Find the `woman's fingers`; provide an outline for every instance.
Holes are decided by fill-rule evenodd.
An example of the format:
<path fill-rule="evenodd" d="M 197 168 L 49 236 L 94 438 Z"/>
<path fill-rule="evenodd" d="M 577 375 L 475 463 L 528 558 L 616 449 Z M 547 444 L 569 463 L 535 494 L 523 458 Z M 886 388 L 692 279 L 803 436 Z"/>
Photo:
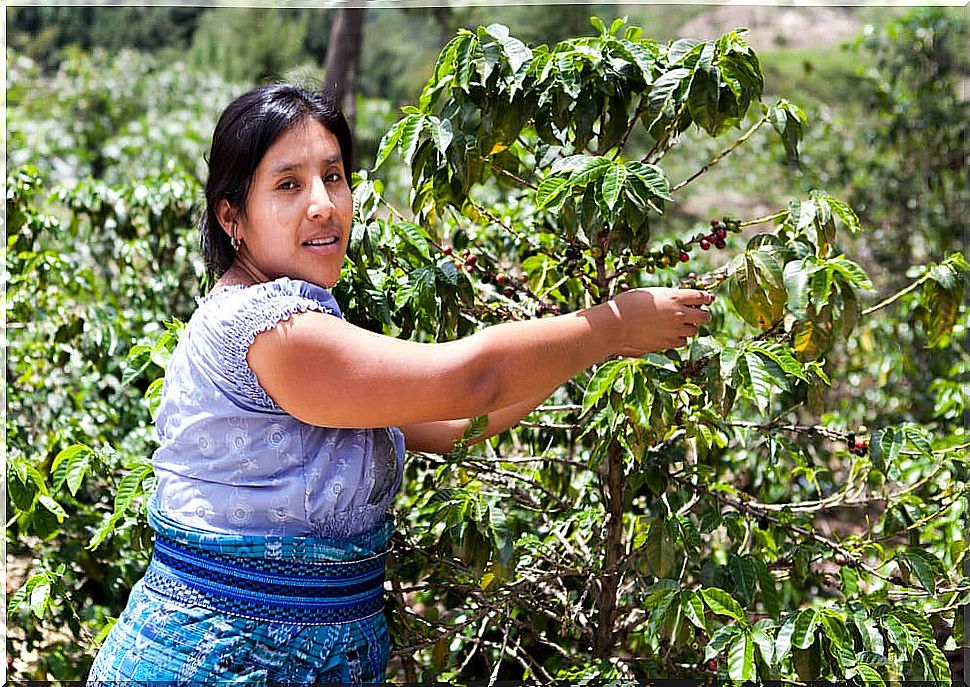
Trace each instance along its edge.
<path fill-rule="evenodd" d="M 705 305 L 709 305 L 713 302 L 715 297 L 713 293 L 706 291 L 694 289 L 682 289 L 680 292 L 680 302 L 685 305 L 689 305 L 693 307 L 697 307 Z"/>

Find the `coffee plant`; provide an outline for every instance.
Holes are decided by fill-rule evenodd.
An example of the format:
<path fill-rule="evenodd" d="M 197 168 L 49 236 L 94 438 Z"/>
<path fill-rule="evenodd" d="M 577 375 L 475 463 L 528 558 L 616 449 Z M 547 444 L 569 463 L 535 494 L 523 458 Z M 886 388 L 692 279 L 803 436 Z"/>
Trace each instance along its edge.
<path fill-rule="evenodd" d="M 868 230 L 836 190 L 814 189 L 761 216 L 674 217 L 673 207 L 758 131 L 773 130 L 781 156 L 795 161 L 810 119 L 793 101 L 764 102 L 761 62 L 739 31 L 708 41 L 652 42 L 636 26 L 593 19 L 594 36 L 529 47 L 499 24 L 461 32 L 444 47 L 420 98 L 383 136 L 371 169 L 356 179 L 357 213 L 344 277 L 334 290 L 349 320 L 375 331 L 429 342 L 453 339 L 492 323 L 570 312 L 636 286 L 678 285 L 714 290 L 713 320 L 683 349 L 608 361 L 564 385 L 515 429 L 473 445 L 488 420 L 478 417 L 449 455 L 410 454 L 396 512 L 399 528 L 388 576 L 388 601 L 395 643 L 388 679 L 396 681 L 677 677 L 874 683 L 951 680 L 946 653 L 966 643 L 962 612 L 970 599 L 966 560 L 970 471 L 966 430 L 966 262 L 959 252 L 908 267 L 906 286 L 887 293 L 846 250 Z M 199 205 L 199 184 L 181 165 L 161 177 L 128 179 L 108 162 L 100 174 L 63 182 L 26 160 L 8 173 L 7 318 L 12 342 L 7 356 L 8 548 L 32 559 L 31 570 L 8 604 L 22 646 L 40 645 L 45 628 L 66 626 L 74 639 L 47 643 L 39 677 L 82 678 L 95 647 L 146 563 L 152 542 L 143 511 L 152 487 L 150 411 L 181 322 L 191 314 L 200 274 L 192 227 Z M 903 340 L 934 350 L 948 366 L 922 380 L 933 407 L 918 413 L 885 382 L 906 364 L 886 341 Z M 693 131 L 724 144 L 680 179 L 667 177 L 666 155 L 690 142 Z M 890 403 L 859 409 L 875 388 Z"/>

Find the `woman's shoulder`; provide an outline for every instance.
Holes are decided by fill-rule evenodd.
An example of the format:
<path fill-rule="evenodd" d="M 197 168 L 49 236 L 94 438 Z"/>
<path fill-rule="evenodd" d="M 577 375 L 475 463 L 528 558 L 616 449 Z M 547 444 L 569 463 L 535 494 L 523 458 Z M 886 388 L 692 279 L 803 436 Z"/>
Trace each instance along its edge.
<path fill-rule="evenodd" d="M 251 285 L 234 284 L 219 287 L 200 298 L 198 302 L 197 316 L 214 316 L 219 319 L 231 318 L 240 312 L 250 311 L 254 308 L 269 307 L 276 309 L 282 304 L 290 303 L 303 306 L 299 310 L 312 309 L 340 316 L 339 306 L 330 291 L 320 286 L 303 280 L 281 277 L 274 280 Z"/>

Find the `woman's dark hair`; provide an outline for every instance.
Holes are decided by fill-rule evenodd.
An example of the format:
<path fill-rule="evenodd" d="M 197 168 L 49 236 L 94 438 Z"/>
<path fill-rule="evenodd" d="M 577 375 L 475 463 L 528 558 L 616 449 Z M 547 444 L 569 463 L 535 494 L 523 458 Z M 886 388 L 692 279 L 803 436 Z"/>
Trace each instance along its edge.
<path fill-rule="evenodd" d="M 349 183 L 353 166 L 353 143 L 349 125 L 334 100 L 325 93 L 314 92 L 293 84 L 273 84 L 258 87 L 237 98 L 224 111 L 216 126 L 208 159 L 209 173 L 205 188 L 206 208 L 201 223 L 201 248 L 209 280 L 214 281 L 228 269 L 235 257 L 230 238 L 221 227 L 215 211 L 219 203 L 224 198 L 237 212 L 244 213 L 256 169 L 270 146 L 283 134 L 310 116 L 335 136 L 340 148 L 345 175 Z"/>

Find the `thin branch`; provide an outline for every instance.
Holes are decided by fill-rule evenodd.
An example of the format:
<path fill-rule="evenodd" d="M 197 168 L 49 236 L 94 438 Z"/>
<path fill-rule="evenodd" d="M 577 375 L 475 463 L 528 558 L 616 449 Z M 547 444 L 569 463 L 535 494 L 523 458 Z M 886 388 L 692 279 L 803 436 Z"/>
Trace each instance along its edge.
<path fill-rule="evenodd" d="M 768 121 L 768 116 L 765 115 L 732 144 L 690 176 L 676 185 L 671 189 L 671 193 L 678 191 L 685 186 L 717 164 L 746 141 L 762 126 Z"/>
<path fill-rule="evenodd" d="M 616 148 L 615 160 L 620 156 L 641 115 L 648 108 L 648 98 L 642 97 L 629 124 Z"/>
<path fill-rule="evenodd" d="M 879 542 L 915 531 L 920 530 L 929 523 L 943 515 L 955 505 L 959 499 L 970 492 L 970 488 L 965 488 L 954 495 L 953 500 L 901 530 L 896 531 L 873 538 L 871 541 L 875 542 Z"/>
<path fill-rule="evenodd" d="M 483 158 L 493 170 L 514 181 L 520 185 L 524 186 L 534 191 L 535 191 L 539 188 L 531 183 L 521 178 L 509 171 L 498 165 L 490 158 Z"/>
<path fill-rule="evenodd" d="M 783 217 L 790 212 L 786 209 L 770 215 L 764 216 L 741 222 L 737 225 L 742 228 L 774 221 Z"/>
<path fill-rule="evenodd" d="M 841 555 L 849 561 L 873 575 L 887 582 L 893 582 L 890 578 L 862 561 L 853 553 L 839 543 L 820 534 L 813 529 L 807 529 L 791 523 L 782 522 L 769 511 L 754 507 L 748 502 L 733 498 L 721 493 L 710 490 L 703 486 L 694 484 L 687 480 L 682 478 L 671 476 L 676 482 L 693 490 L 700 490 L 722 503 L 749 515 L 763 517 L 771 523 L 812 540 Z"/>
<path fill-rule="evenodd" d="M 649 162 L 656 152 L 659 156 L 651 162 L 655 162 L 664 156 L 666 151 L 661 149 L 661 144 L 666 145 L 667 141 L 671 136 L 672 132 L 679 126 L 679 122 L 683 114 L 687 109 L 687 101 L 685 100 L 674 117 L 650 150 L 641 160 L 641 162 Z"/>
<path fill-rule="evenodd" d="M 576 423 L 551 423 L 545 422 L 521 421 L 517 425 L 519 426 L 530 428 L 545 429 L 568 430 L 573 430 L 581 428 L 581 425 Z"/>
<path fill-rule="evenodd" d="M 915 290 L 930 278 L 929 272 L 922 277 L 900 291 L 877 304 L 861 312 L 860 316 L 867 316 L 891 304 L 905 295 Z"/>

